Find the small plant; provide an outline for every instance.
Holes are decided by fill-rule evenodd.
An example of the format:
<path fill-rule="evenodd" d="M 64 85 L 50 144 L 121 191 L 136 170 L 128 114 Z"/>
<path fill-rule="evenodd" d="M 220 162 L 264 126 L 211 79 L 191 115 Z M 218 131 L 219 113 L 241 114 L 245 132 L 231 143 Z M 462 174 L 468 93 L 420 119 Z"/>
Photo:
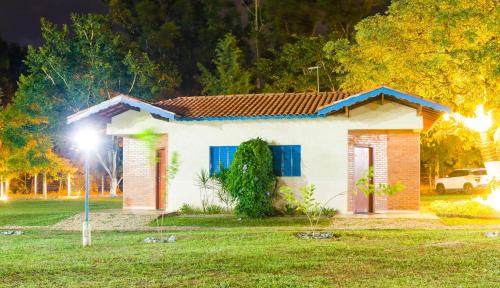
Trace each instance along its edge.
<path fill-rule="evenodd" d="M 213 205 L 208 205 L 206 208 L 206 213 L 209 214 L 224 214 L 224 212 L 226 212 L 225 208 L 221 206 L 212 204 Z"/>
<path fill-rule="evenodd" d="M 332 217 L 336 215 L 337 214 L 337 210 L 333 208 L 325 207 L 320 208 L 322 209 L 321 214 L 325 216 L 326 217 Z"/>
<path fill-rule="evenodd" d="M 178 153 L 175 151 L 174 151 L 171 156 L 171 158 L 170 162 L 168 166 L 168 180 L 173 180 L 176 176 L 178 172 L 180 164 L 179 159 Z"/>
<path fill-rule="evenodd" d="M 228 188 L 227 190 L 228 180 L 228 170 L 226 169 L 221 165 L 219 172 L 215 173 L 212 177 L 212 178 L 214 182 L 213 188 L 218 199 L 221 202 L 225 205 L 226 211 L 226 212 L 230 212 L 233 204 L 234 200 L 229 193 Z"/>
<path fill-rule="evenodd" d="M 201 214 L 203 213 L 202 209 L 198 208 L 186 203 L 184 203 L 179 209 L 179 213 L 184 214 Z"/>
<path fill-rule="evenodd" d="M 207 212 L 207 208 L 210 204 L 210 195 L 209 191 L 211 187 L 210 183 L 211 179 L 207 170 L 204 169 L 203 168 L 197 176 L 197 184 L 200 189 L 200 199 L 202 206 L 203 212 Z"/>
<path fill-rule="evenodd" d="M 299 188 L 300 192 L 301 198 L 297 198 L 291 188 L 287 186 L 280 187 L 279 191 L 283 196 L 285 200 L 288 207 L 295 207 L 294 210 L 307 216 L 310 226 L 311 230 L 316 230 L 317 227 L 322 216 L 325 216 L 324 212 L 329 216 L 333 216 L 336 212 L 336 210 L 329 208 L 323 207 L 320 202 L 315 199 L 314 196 L 315 186 L 313 184 Z M 329 201 L 338 196 L 344 193 L 339 193 L 330 199 Z"/>
<path fill-rule="evenodd" d="M 402 191 L 406 188 L 401 182 L 397 181 L 394 185 L 390 185 L 385 183 L 380 183 L 377 185 L 374 184 L 372 180 L 374 176 L 374 170 L 372 166 L 371 166 L 362 178 L 359 179 L 356 183 L 356 188 L 367 196 L 371 194 L 380 195 L 393 195 Z M 353 193 L 357 193 L 356 189 Z"/>

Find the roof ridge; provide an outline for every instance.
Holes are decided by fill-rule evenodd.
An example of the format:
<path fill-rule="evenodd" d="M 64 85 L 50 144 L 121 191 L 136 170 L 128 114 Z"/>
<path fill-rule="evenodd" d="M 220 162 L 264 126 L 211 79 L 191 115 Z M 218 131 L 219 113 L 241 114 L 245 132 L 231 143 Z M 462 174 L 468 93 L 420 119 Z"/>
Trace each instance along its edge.
<path fill-rule="evenodd" d="M 196 98 L 198 99 L 211 98 L 209 99 L 218 98 L 225 98 L 246 97 L 254 97 L 258 96 L 259 97 L 270 96 L 272 97 L 288 95 L 298 96 L 310 94 L 318 94 L 339 93 L 352 95 L 356 93 L 351 92 L 341 91 L 322 91 L 318 92 L 310 91 L 304 91 L 300 92 L 297 91 L 293 92 L 274 92 L 252 93 L 232 94 L 210 95 L 192 95 L 180 96 L 168 99 L 161 100 L 154 103 L 159 104 L 163 102 L 175 100 L 188 99 Z"/>

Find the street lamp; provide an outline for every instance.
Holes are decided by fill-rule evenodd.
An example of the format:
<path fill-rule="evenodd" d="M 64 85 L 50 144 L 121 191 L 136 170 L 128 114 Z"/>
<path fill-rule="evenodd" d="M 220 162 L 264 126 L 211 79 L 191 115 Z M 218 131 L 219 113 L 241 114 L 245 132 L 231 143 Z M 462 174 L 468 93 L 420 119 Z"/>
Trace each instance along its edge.
<path fill-rule="evenodd" d="M 83 128 L 76 133 L 74 137 L 74 141 L 77 145 L 81 151 L 85 153 L 85 210 L 85 216 L 82 233 L 83 239 L 83 246 L 85 247 L 91 245 L 91 228 L 89 224 L 89 162 L 90 152 L 95 149 L 98 143 L 98 136 L 96 131 L 92 129 L 88 128 Z"/>

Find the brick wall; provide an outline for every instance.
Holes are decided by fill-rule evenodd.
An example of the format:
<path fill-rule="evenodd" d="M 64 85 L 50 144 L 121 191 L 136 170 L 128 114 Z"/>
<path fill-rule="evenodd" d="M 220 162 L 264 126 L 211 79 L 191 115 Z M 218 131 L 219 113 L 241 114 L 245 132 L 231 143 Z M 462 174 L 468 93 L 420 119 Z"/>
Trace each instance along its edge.
<path fill-rule="evenodd" d="M 156 164 L 149 148 L 141 141 L 133 138 L 123 137 L 123 204 L 124 208 L 133 209 L 156 209 Z"/>
<path fill-rule="evenodd" d="M 403 132 L 399 133 L 392 133 L 388 134 L 388 145 L 389 183 L 394 183 L 398 180 L 405 185 L 405 190 L 395 195 L 389 197 L 388 202 L 388 208 L 392 210 L 418 210 L 420 202 L 420 134 L 411 132 Z"/>
<path fill-rule="evenodd" d="M 375 196 L 375 211 L 394 210 L 418 210 L 420 198 L 419 174 L 420 170 L 420 143 L 419 134 L 407 131 L 350 131 L 348 138 L 348 202 L 348 211 L 353 211 L 354 207 L 354 190 L 355 186 L 354 179 L 354 146 L 372 147 L 373 151 L 374 181 L 375 185 L 382 183 L 394 183 L 398 181 L 402 182 L 406 187 L 405 191 L 399 193 L 393 196 Z"/>

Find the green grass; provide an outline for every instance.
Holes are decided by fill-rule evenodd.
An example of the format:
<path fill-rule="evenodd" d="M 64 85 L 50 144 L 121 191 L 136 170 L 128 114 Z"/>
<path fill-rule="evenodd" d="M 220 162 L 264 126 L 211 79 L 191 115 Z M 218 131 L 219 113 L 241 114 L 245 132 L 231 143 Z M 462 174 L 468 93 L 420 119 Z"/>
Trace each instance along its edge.
<path fill-rule="evenodd" d="M 175 234 L 179 239 L 174 244 L 145 244 L 141 242 L 147 236 L 159 236 L 158 232 L 144 233 L 93 232 L 93 247 L 81 248 L 81 233 L 49 231 L 27 231 L 23 236 L 0 236 L 0 278 L 2 287 L 498 287 L 500 276 L 500 240 L 483 237 L 480 231 L 462 230 L 447 231 L 395 230 L 337 231 L 342 236 L 336 240 L 302 240 L 295 237 L 295 231 L 278 231 L 270 227 L 256 230 L 245 228 L 230 228 L 219 230 L 163 232 L 167 235 Z"/>
<path fill-rule="evenodd" d="M 62 220 L 84 211 L 84 199 L 79 199 L 69 200 L 66 199 L 62 200 L 12 200 L 4 202 L 0 202 L 0 226 L 9 225 L 32 226 L 42 226 L 54 224 Z M 122 208 L 122 198 L 97 198 L 95 199 L 90 199 L 90 207 L 91 211 L 106 209 Z"/>
<path fill-rule="evenodd" d="M 187 216 L 167 216 L 151 222 L 151 226 L 187 226 L 210 227 L 255 227 L 262 226 L 260 227 L 281 226 L 304 226 L 309 225 L 309 221 L 305 216 L 297 217 L 272 217 L 259 219 L 243 218 L 231 215 L 191 215 Z M 325 226 L 329 224 L 332 218 L 324 218 L 320 220 L 320 226 Z"/>
<path fill-rule="evenodd" d="M 431 212 L 429 208 L 432 202 L 441 200 L 446 201 L 455 201 L 470 200 L 477 197 L 484 196 L 485 194 L 464 195 L 462 194 L 446 194 L 442 195 L 421 195 L 420 212 Z M 483 225 L 500 225 L 500 219 L 476 219 L 456 217 L 439 217 L 445 224 L 450 226 L 469 225 L 477 226 L 479 227 Z"/>

